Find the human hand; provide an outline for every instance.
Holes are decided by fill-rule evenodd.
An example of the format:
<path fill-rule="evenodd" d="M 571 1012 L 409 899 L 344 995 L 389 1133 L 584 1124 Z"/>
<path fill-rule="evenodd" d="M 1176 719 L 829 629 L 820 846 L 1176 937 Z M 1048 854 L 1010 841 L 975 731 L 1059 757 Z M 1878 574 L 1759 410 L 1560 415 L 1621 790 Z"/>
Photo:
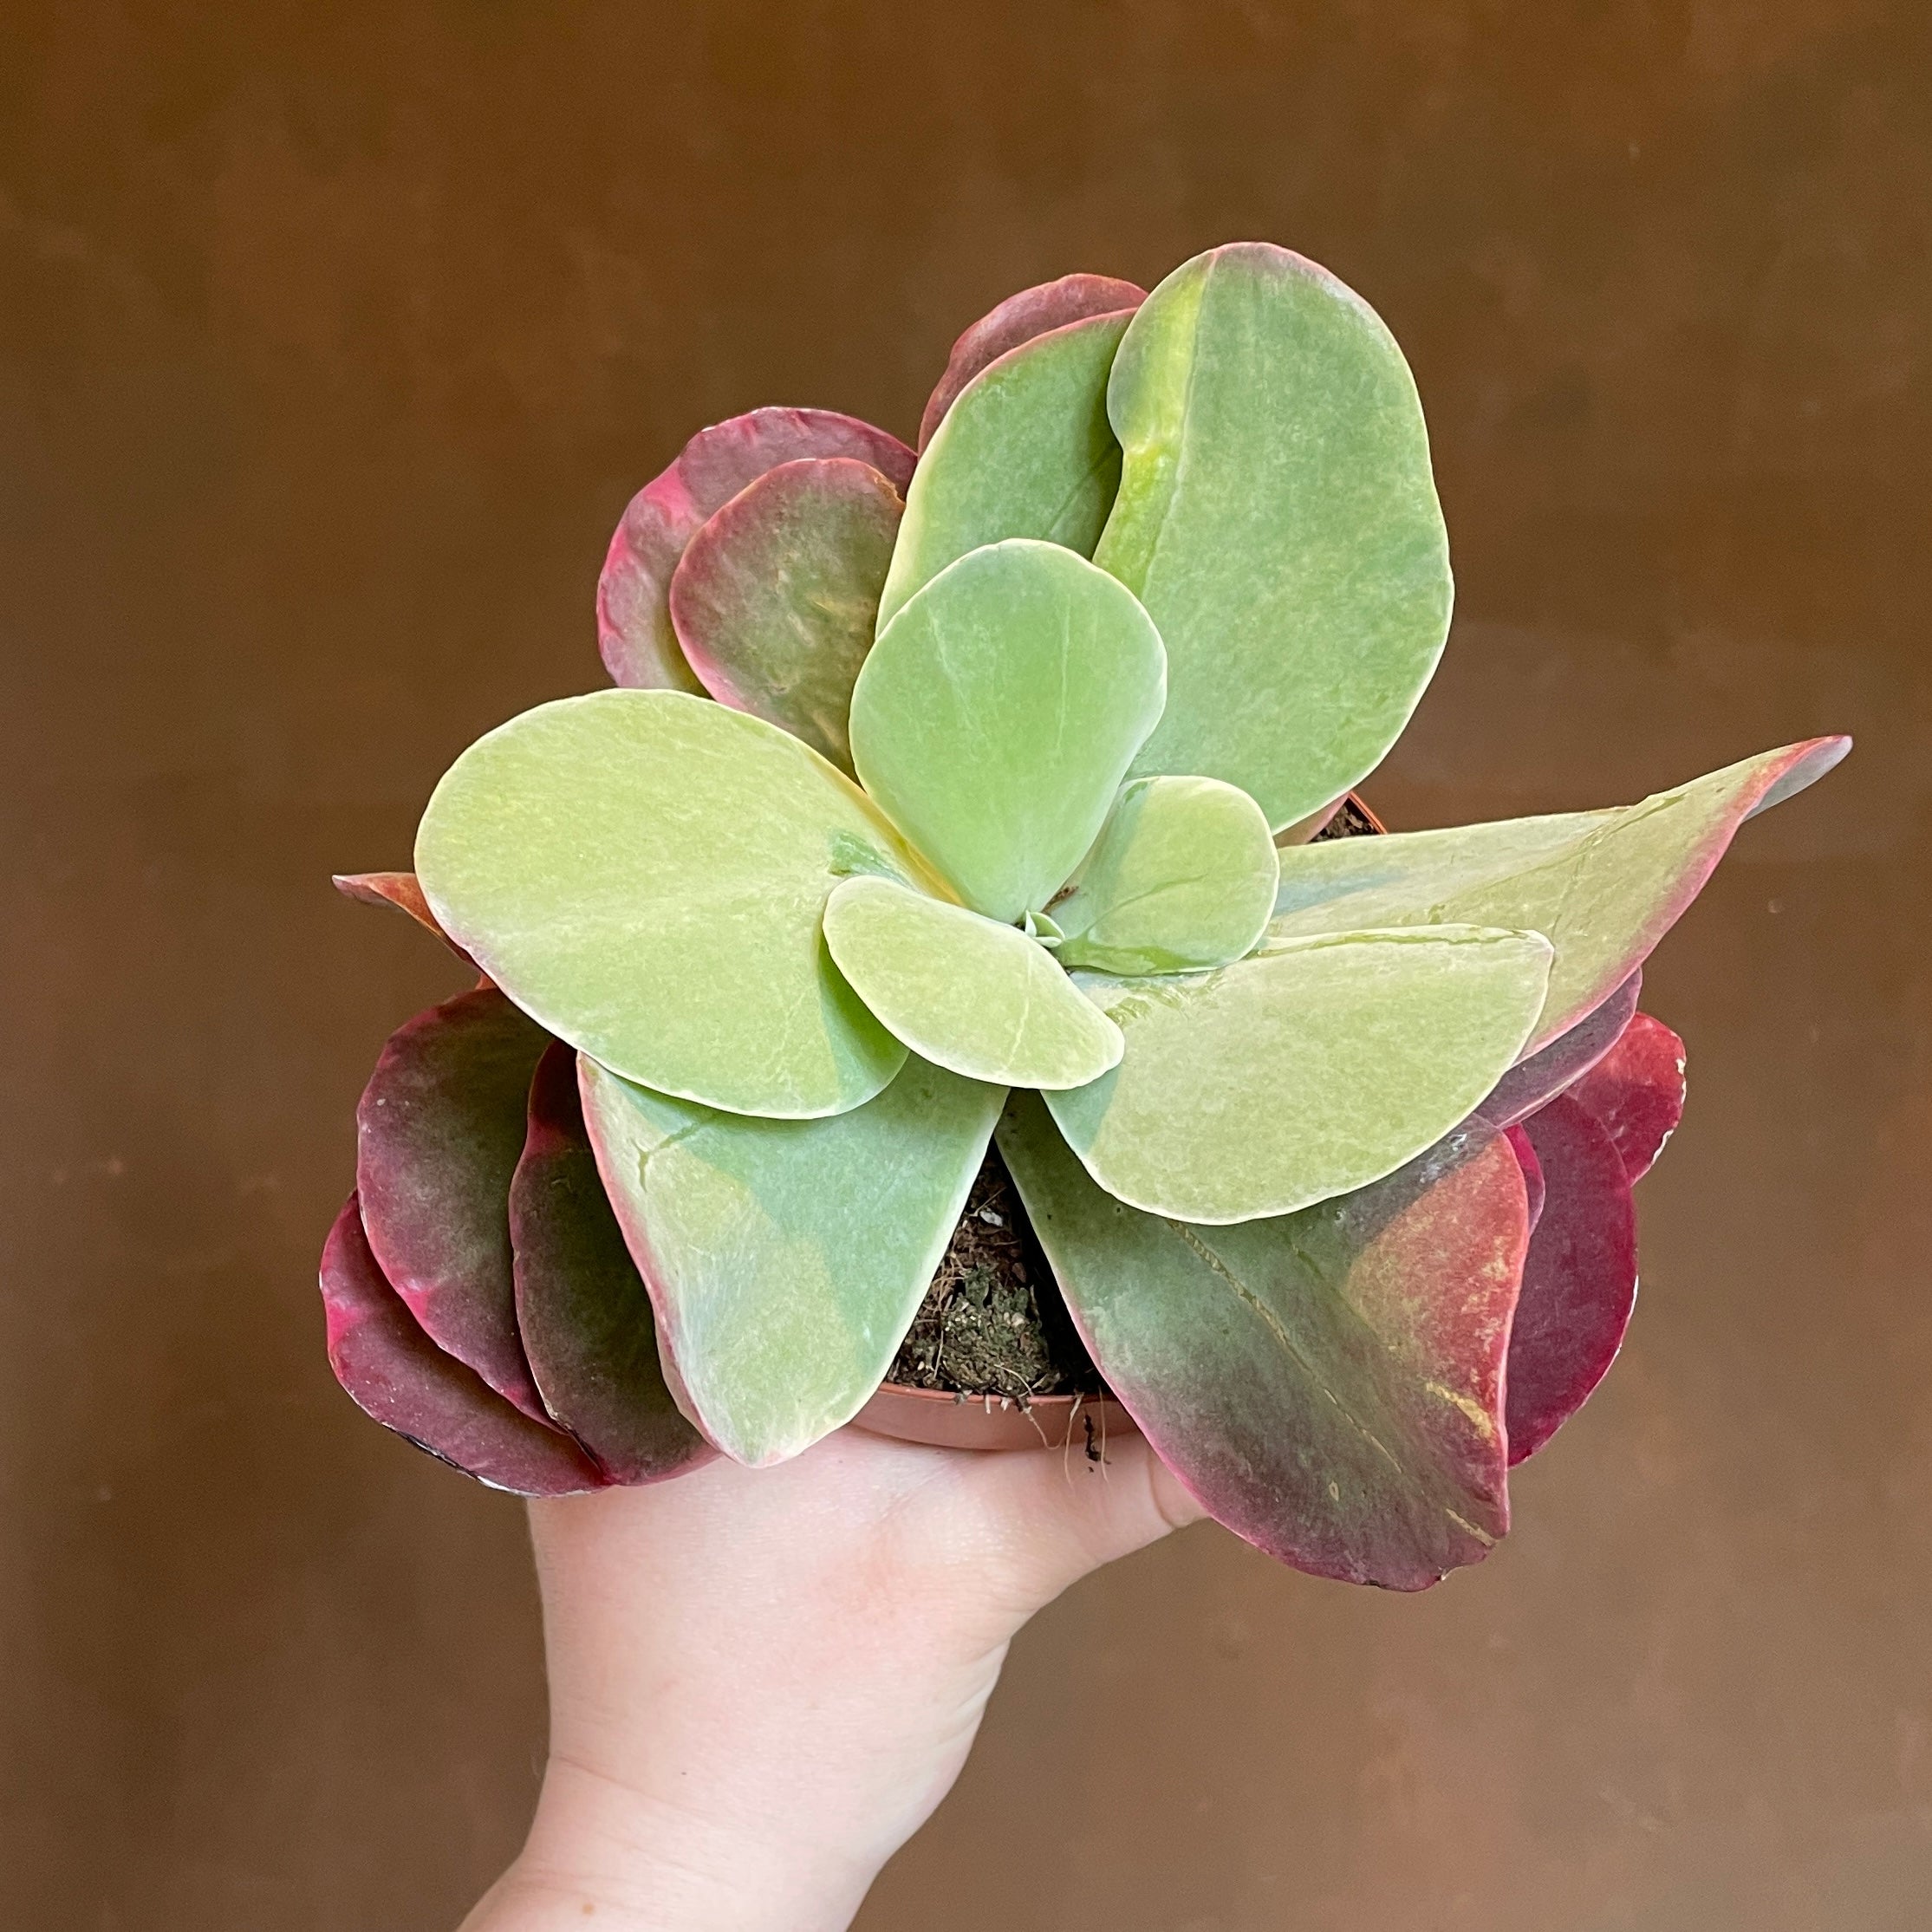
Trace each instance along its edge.
<path fill-rule="evenodd" d="M 1034 1612 L 1090 1571 L 1203 1513 L 1138 1435 L 1109 1444 L 1103 1465 L 1058 1450 L 986 1454 L 918 1447 L 848 1428 L 781 1467 L 752 1472 L 722 1460 L 670 1483 L 530 1504 L 531 1525 L 544 1603 L 551 1706 L 550 1753 L 536 1818 L 523 1853 L 469 1918 L 462 1932 L 579 1932 L 589 1921 L 616 1932 L 830 1932 L 848 1925 L 881 1866 L 933 1811 L 962 1766 L 1013 1634 Z"/>

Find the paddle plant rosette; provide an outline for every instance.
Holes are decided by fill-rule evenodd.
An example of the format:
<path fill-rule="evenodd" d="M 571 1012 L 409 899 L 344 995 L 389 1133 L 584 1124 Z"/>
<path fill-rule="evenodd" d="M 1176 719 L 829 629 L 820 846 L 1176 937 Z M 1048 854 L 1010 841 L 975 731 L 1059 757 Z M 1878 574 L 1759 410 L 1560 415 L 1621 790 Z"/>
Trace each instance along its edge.
<path fill-rule="evenodd" d="M 627 509 L 598 589 L 602 655 L 617 686 L 537 706 L 472 745 L 435 788 L 407 873 L 343 881 L 415 912 L 485 975 L 482 986 L 409 1021 L 388 1044 L 361 1106 L 358 1183 L 323 1258 L 332 1360 L 345 1387 L 375 1417 L 487 1482 L 536 1494 L 673 1477 L 716 1453 L 765 1466 L 853 1421 L 886 1379 L 995 1139 L 1092 1363 L 1155 1448 L 1220 1521 L 1278 1558 L 1317 1573 L 1408 1590 L 1480 1558 L 1507 1529 L 1506 1472 L 1573 1413 L 1616 1353 L 1636 1288 L 1630 1190 L 1679 1118 L 1682 1047 L 1636 1005 L 1640 964 L 1699 889 L 1742 820 L 1809 784 L 1844 753 L 1839 738 L 1770 751 L 1627 807 L 1380 836 L 1314 836 L 1396 740 L 1443 649 L 1452 600 L 1447 550 L 1415 384 L 1393 338 L 1364 302 L 1319 268 L 1275 246 L 1239 244 L 1188 261 L 1154 290 L 1082 275 L 1018 295 L 960 337 L 913 452 L 877 429 L 825 411 L 764 409 L 704 431 Z"/>

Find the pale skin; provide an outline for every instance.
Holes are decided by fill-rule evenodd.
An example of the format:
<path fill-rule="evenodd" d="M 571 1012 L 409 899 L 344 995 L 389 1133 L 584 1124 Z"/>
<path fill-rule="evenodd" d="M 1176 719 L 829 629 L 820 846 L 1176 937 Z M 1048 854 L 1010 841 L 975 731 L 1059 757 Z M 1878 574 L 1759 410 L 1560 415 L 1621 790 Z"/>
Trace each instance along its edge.
<path fill-rule="evenodd" d="M 1201 1511 L 1137 1436 L 1109 1444 L 1103 1467 L 1073 1452 L 979 1454 L 918 1447 L 846 1429 L 781 1467 L 753 1472 L 721 1460 L 667 1484 L 531 1504 L 530 1519 L 544 1608 L 550 1695 L 550 1757 L 526 1846 L 463 1925 L 466 1932 L 836 1932 L 848 1926 L 881 1865 L 931 1814 L 961 1769 L 1013 1636 L 1032 1614 L 1089 1571 L 1199 1518 Z"/>

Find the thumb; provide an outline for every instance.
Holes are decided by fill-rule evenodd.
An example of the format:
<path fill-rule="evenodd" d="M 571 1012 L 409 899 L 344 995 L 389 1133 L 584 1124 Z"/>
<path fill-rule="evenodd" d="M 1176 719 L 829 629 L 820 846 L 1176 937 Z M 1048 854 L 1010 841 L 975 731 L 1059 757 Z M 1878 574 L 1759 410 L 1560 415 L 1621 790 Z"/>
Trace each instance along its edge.
<path fill-rule="evenodd" d="M 1001 1550 L 1012 1610 L 1021 1617 L 1030 1615 L 1089 1572 L 1203 1518 L 1207 1513 L 1139 1434 L 1110 1442 L 1098 1462 L 1076 1451 L 1044 1450 L 987 1455 L 974 1473 L 980 1502 L 991 1519 L 989 1539 Z"/>

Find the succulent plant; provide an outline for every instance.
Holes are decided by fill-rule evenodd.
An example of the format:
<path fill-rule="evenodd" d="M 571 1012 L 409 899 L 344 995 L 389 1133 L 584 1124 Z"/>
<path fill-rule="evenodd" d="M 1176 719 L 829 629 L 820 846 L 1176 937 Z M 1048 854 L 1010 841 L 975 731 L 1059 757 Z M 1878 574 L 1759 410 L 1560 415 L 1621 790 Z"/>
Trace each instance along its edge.
<path fill-rule="evenodd" d="M 1507 1527 L 1506 1471 L 1573 1414 L 1616 1354 L 1636 1288 L 1630 1193 L 1682 1111 L 1682 1044 L 1636 1006 L 1642 962 L 1701 887 L 1740 823 L 1828 770 L 1848 741 L 1826 738 L 1761 755 L 1624 808 L 1349 839 L 1313 836 L 1397 739 L 1443 649 L 1452 597 L 1447 543 L 1415 386 L 1395 341 L 1365 302 L 1323 270 L 1278 247 L 1237 244 L 1185 263 L 1155 289 L 1080 275 L 1015 296 L 960 337 L 913 450 L 831 412 L 765 408 L 701 432 L 625 511 L 598 587 L 601 650 L 616 686 L 537 706 L 468 748 L 435 788 L 408 874 L 358 875 L 343 888 L 413 912 L 486 977 L 392 1038 L 361 1105 L 357 1186 L 323 1257 L 332 1360 L 346 1388 L 375 1417 L 488 1482 L 536 1493 L 671 1477 L 714 1453 L 771 1464 L 853 1420 L 887 1376 L 994 1135 L 1092 1359 L 1154 1447 L 1219 1519 L 1275 1557 L 1317 1573 L 1408 1590 L 1481 1557 Z"/>

